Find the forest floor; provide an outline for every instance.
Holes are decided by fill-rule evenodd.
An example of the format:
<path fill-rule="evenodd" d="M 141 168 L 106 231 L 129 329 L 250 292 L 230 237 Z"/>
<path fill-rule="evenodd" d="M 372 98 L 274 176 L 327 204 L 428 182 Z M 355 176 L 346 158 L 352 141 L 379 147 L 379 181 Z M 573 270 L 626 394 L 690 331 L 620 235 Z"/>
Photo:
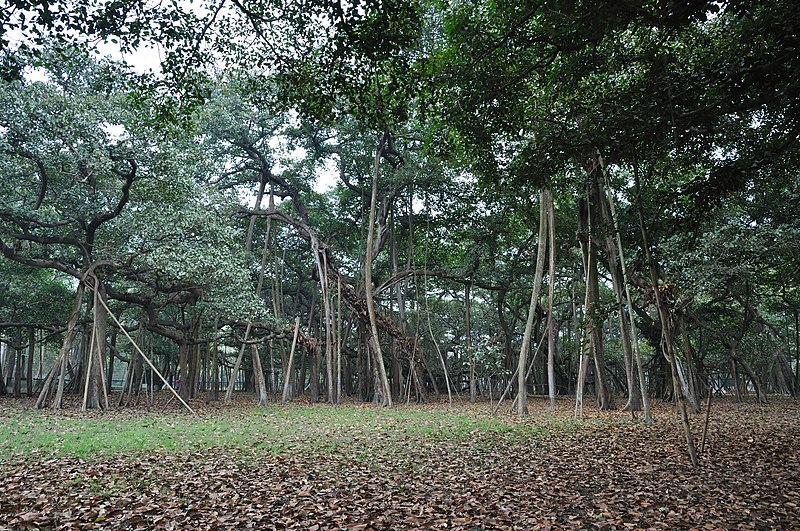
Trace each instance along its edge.
<path fill-rule="evenodd" d="M 800 519 L 800 402 L 775 397 L 769 405 L 718 400 L 712 404 L 708 440 L 698 469 L 691 466 L 670 404 L 655 404 L 656 425 L 646 426 L 626 413 L 587 411 L 585 420 L 573 421 L 573 401 L 562 399 L 552 414 L 542 399 L 533 399 L 530 417 L 521 421 L 506 412 L 491 417 L 489 403 L 457 404 L 451 411 L 446 404 L 402 405 L 390 409 L 354 404 L 337 407 L 300 405 L 255 408 L 244 395 L 231 405 L 197 403 L 198 418 L 164 405 L 86 414 L 73 407 L 58 412 L 34 410 L 32 401 L 0 398 L 0 528 L 283 529 L 618 529 L 641 528 L 690 529 L 797 529 Z M 691 422 L 699 443 L 703 415 L 694 415 Z"/>

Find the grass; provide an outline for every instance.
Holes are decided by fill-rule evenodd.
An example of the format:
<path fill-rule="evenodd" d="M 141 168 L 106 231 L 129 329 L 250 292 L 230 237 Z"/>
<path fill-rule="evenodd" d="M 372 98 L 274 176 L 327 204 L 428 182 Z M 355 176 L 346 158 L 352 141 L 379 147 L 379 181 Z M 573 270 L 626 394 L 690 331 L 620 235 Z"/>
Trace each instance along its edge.
<path fill-rule="evenodd" d="M 386 409 L 354 406 L 332 407 L 321 406 L 247 407 L 209 409 L 199 417 L 176 414 L 114 412 L 78 417 L 18 409 L 2 420 L 5 428 L 0 439 L 0 461 L 22 458 L 74 456 L 85 460 L 115 455 L 133 456 L 156 451 L 195 451 L 211 448 L 239 448 L 280 455 L 312 452 L 319 453 L 344 451 L 356 457 L 391 442 L 436 442 L 499 437 L 512 441 L 523 441 L 544 433 L 546 428 L 513 422 L 507 419 L 471 412 L 454 412 L 408 408 Z"/>

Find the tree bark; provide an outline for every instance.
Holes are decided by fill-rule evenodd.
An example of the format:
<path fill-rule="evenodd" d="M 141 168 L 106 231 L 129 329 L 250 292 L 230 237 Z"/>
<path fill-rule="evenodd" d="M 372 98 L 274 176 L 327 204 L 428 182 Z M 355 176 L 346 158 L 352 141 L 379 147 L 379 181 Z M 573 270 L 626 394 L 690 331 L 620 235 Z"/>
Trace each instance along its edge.
<path fill-rule="evenodd" d="M 638 165 L 634 166 L 634 175 L 637 199 L 637 207 L 643 247 L 646 261 L 649 267 L 651 283 L 662 330 L 662 340 L 670 367 L 673 384 L 673 390 L 682 423 L 688 451 L 691 462 L 695 466 L 699 465 L 696 449 L 690 426 L 684 397 L 679 387 L 677 369 L 677 364 L 673 344 L 673 331 L 671 325 L 670 313 L 662 296 L 658 276 L 656 264 L 649 247 L 649 240 L 645 224 L 638 170 Z"/>
<path fill-rule="evenodd" d="M 336 390 L 335 403 L 340 403 L 342 390 L 342 311 L 341 298 L 342 294 L 341 283 L 341 279 L 337 277 L 337 305 L 336 338 Z"/>
<path fill-rule="evenodd" d="M 28 350 L 26 362 L 26 396 L 33 396 L 33 362 L 36 352 L 36 334 L 34 326 L 28 326 Z"/>
<path fill-rule="evenodd" d="M 526 378 L 527 360 L 527 354 L 530 349 L 531 339 L 536 311 L 539 300 L 544 267 L 547 232 L 547 207 L 548 196 L 544 188 L 540 193 L 540 213 L 536 268 L 527 318 L 520 353 L 518 367 L 518 375 L 517 413 L 521 418 L 528 415 Z"/>
<path fill-rule="evenodd" d="M 14 334 L 15 336 L 13 348 L 14 354 L 13 363 L 11 364 L 13 369 L 13 382 L 12 386 L 13 396 L 17 398 L 22 396 L 21 384 L 23 369 L 23 358 L 22 331 L 22 327 L 16 327 Z"/>
<path fill-rule="evenodd" d="M 476 386 L 476 375 L 474 355 L 472 350 L 471 337 L 471 301 L 470 297 L 471 283 L 466 281 L 465 286 L 465 322 L 466 328 L 465 335 L 465 339 L 469 370 L 470 403 L 475 404 L 477 399 Z"/>
<path fill-rule="evenodd" d="M 244 355 L 244 353 L 250 334 L 252 327 L 252 322 L 248 320 L 245 330 L 240 350 L 231 372 L 226 391 L 225 402 L 230 403 L 233 399 L 233 393 L 236 379 L 240 370 Z"/>
<path fill-rule="evenodd" d="M 98 409 L 103 407 L 108 408 L 107 397 L 103 375 L 104 371 L 104 354 L 106 347 L 107 316 L 105 308 L 105 291 L 102 284 L 97 277 L 92 277 L 94 285 L 93 324 L 85 374 L 84 396 L 82 409 Z M 105 402 L 101 402 L 101 394 L 105 398 Z"/>
<path fill-rule="evenodd" d="M 592 345 L 595 373 L 595 387 L 597 406 L 602 410 L 615 410 L 615 406 L 605 364 L 605 355 L 602 323 L 597 314 L 600 307 L 598 260 L 599 234 L 603 224 L 602 209 L 604 198 L 600 191 L 600 165 L 599 158 L 595 158 L 593 167 L 589 172 L 589 189 L 587 206 L 588 226 L 588 237 L 591 243 L 588 248 L 590 256 L 586 278 L 589 297 L 587 302 L 586 317 L 591 325 Z"/>
<path fill-rule="evenodd" d="M 286 373 L 284 375 L 284 384 L 282 396 L 282 403 L 285 403 L 289 399 L 291 392 L 291 384 L 293 377 L 293 372 L 294 356 L 296 348 L 299 331 L 300 318 L 298 315 L 295 320 L 295 325 L 292 344 L 289 356 L 288 364 Z"/>
<path fill-rule="evenodd" d="M 63 404 L 63 397 L 65 382 L 66 369 L 70 350 L 74 341 L 75 329 L 81 310 L 84 291 L 84 285 L 81 281 L 77 287 L 73 309 L 67 324 L 67 329 L 65 333 L 59 353 L 55 364 L 48 375 L 44 383 L 36 404 L 37 408 L 43 408 L 51 393 L 51 381 L 58 370 L 58 378 L 56 394 L 52 404 L 53 409 L 60 409 Z"/>
<path fill-rule="evenodd" d="M 372 278 L 373 251 L 375 232 L 375 224 L 378 182 L 380 163 L 389 132 L 383 134 L 376 152 L 372 180 L 369 220 L 364 269 L 366 302 L 370 324 L 370 339 L 382 390 L 382 405 L 392 407 L 391 391 L 383 359 L 378 332 L 373 293 Z"/>
<path fill-rule="evenodd" d="M 258 398 L 258 405 L 263 406 L 268 405 L 268 393 L 264 374 L 257 345 L 254 342 L 251 346 L 251 355 L 253 359 L 253 368 L 256 390 Z"/>
<path fill-rule="evenodd" d="M 553 196 L 551 190 L 545 190 L 547 196 L 547 218 L 549 247 L 548 288 L 548 319 L 547 323 L 548 351 L 547 369 L 548 375 L 548 391 L 551 411 L 555 411 L 556 383 L 555 364 L 557 340 L 557 323 L 553 316 L 554 308 L 555 272 L 556 255 L 555 248 L 556 234 Z"/>
<path fill-rule="evenodd" d="M 729 356 L 737 365 L 741 367 L 753 383 L 756 391 L 759 402 L 763 404 L 767 404 L 768 400 L 761 378 L 755 373 L 749 363 L 739 356 L 736 349 L 737 345 L 734 345 L 729 351 Z"/>

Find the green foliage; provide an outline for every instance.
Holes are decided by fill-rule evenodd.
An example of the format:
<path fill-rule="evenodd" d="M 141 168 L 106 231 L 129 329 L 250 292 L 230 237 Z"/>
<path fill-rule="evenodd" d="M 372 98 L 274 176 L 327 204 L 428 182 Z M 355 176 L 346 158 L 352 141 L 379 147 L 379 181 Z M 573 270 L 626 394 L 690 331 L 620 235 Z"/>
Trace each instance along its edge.
<path fill-rule="evenodd" d="M 648 283 L 638 215 L 641 209 L 661 280 L 673 290 L 673 308 L 686 314 L 691 340 L 699 337 L 698 324 L 730 333 L 751 307 L 761 327 L 742 344 L 762 359 L 754 338 L 773 337 L 784 312 L 800 308 L 798 255 L 797 111 L 800 82 L 797 48 L 798 5 L 782 0 L 749 5 L 711 2 L 649 2 L 360 1 L 344 6 L 339 2 L 303 0 L 296 2 L 238 2 L 224 9 L 214 1 L 191 13 L 176 3 L 118 2 L 66 2 L 12 2 L 1 28 L 24 32 L 19 46 L 0 36 L 0 241 L 6 258 L 79 277 L 93 262 L 119 303 L 169 319 L 195 312 L 225 321 L 268 320 L 272 303 L 284 302 L 293 315 L 313 316 L 319 296 L 317 272 L 305 231 L 312 230 L 330 247 L 334 267 L 358 289 L 365 252 L 366 215 L 378 132 L 392 130 L 397 151 L 383 161 L 377 190 L 379 247 L 373 270 L 378 284 L 400 273 L 411 327 L 428 348 L 427 320 L 452 359 L 465 360 L 463 287 L 473 284 L 473 342 L 481 376 L 506 371 L 526 313 L 535 257 L 538 189 L 545 185 L 554 192 L 556 208 L 556 320 L 577 326 L 583 268 L 576 226 L 588 179 L 602 160 L 616 204 L 623 249 L 635 286 Z M 4 291 L 4 313 L 37 322 L 62 321 L 67 298 L 57 277 L 14 268 L 9 267 Z M 126 53 L 151 40 L 164 44 L 163 72 L 134 77 L 124 65 L 94 58 L 93 44 L 115 36 Z M 252 250 L 244 252 L 250 209 L 258 192 L 274 193 L 275 207 L 299 221 L 293 223 L 254 221 Z M 600 300 L 587 310 L 598 322 L 616 318 L 616 299 L 608 286 L 601 286 Z M 254 295 L 265 237 L 269 270 L 261 299 Z M 313 189 L 322 173 L 337 173 L 341 181 L 325 194 Z M 648 327 L 648 293 L 636 288 L 633 301 Z M 609 222 L 591 227 L 596 246 L 615 233 Z M 57 312 L 35 305 L 33 298 L 60 298 Z M 387 313 L 396 295 L 386 290 L 378 302 Z M 600 276 L 613 267 L 606 251 L 600 252 Z M 20 293 L 30 275 L 38 291 Z M 620 351 L 612 336 L 610 359 Z M 283 285 L 269 286 L 280 273 Z"/>
<path fill-rule="evenodd" d="M 47 270 L 30 268 L 0 259 L 0 301 L 4 301 L 0 308 L 0 321 L 5 322 L 30 323 L 36 325 L 56 325 L 66 321 L 71 308 L 70 301 L 74 290 L 62 276 Z"/>

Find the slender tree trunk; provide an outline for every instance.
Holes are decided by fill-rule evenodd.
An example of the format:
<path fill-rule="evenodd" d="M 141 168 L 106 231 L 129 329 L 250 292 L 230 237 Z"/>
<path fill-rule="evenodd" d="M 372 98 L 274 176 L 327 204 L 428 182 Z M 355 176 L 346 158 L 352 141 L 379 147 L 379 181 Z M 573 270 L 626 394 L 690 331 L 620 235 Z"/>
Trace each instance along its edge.
<path fill-rule="evenodd" d="M 476 375 L 474 355 L 473 354 L 471 340 L 471 300 L 470 298 L 471 284 L 468 280 L 465 284 L 465 304 L 466 346 L 469 370 L 470 403 L 474 404 L 477 398 L 476 393 Z"/>
<path fill-rule="evenodd" d="M 505 300 L 507 292 L 505 289 L 500 289 L 497 293 L 497 297 L 496 302 L 498 319 L 502 332 L 504 354 L 503 359 L 503 367 L 509 370 L 512 366 L 512 338 L 513 340 L 511 329 L 505 315 Z"/>
<path fill-rule="evenodd" d="M 550 404 L 550 410 L 555 412 L 556 406 L 555 402 L 556 394 L 556 376 L 555 372 L 557 337 L 557 323 L 554 317 L 555 263 L 556 265 L 556 253 L 555 249 L 556 235 L 554 207 L 554 202 L 551 190 L 545 190 L 547 196 L 547 209 L 549 250 L 548 279 L 548 322 L 547 326 L 548 344 L 548 358 L 547 362 L 548 382 L 548 392 Z"/>
<path fill-rule="evenodd" d="M 274 352 L 274 344 L 272 340 L 269 340 L 268 347 L 269 356 L 270 362 L 270 387 L 272 392 L 273 398 L 273 402 L 277 402 L 277 381 L 275 365 Z"/>
<path fill-rule="evenodd" d="M 391 369 L 392 377 L 391 386 L 393 395 L 397 400 L 401 399 L 400 392 L 401 384 L 403 380 L 400 356 L 400 346 L 396 340 L 392 342 L 391 357 L 392 365 Z M 399 329 L 405 333 L 406 329 L 405 318 L 404 282 L 398 282 L 394 288 L 397 305 L 397 323 Z M 397 275 L 399 271 L 398 252 L 395 232 L 394 227 L 395 224 L 392 216 L 390 227 L 390 251 L 392 274 Z"/>
<path fill-rule="evenodd" d="M 295 320 L 295 325 L 292 344 L 289 356 L 288 364 L 286 372 L 284 376 L 284 384 L 282 396 L 282 403 L 285 403 L 289 399 L 291 392 L 291 386 L 293 369 L 294 357 L 299 332 L 300 318 L 298 315 Z"/>
<path fill-rule="evenodd" d="M 208 341 L 203 341 L 198 347 L 200 350 L 200 372 L 198 392 L 205 394 L 207 393 L 209 386 L 209 369 L 210 365 L 209 361 L 210 354 Z"/>
<path fill-rule="evenodd" d="M 692 408 L 692 413 L 700 413 L 700 409 L 699 404 L 692 388 L 686 374 L 686 370 L 684 369 L 680 359 L 676 355 L 677 372 L 680 384 L 681 390 L 684 396 L 688 401 Z"/>
<path fill-rule="evenodd" d="M 108 406 L 104 377 L 104 354 L 106 347 L 107 316 L 104 307 L 105 292 L 102 284 L 97 277 L 94 277 L 94 286 L 93 323 L 89 350 L 87 358 L 88 362 L 86 367 L 85 376 L 84 396 L 82 409 L 96 409 Z M 106 401 L 101 403 L 101 393 Z"/>
<path fill-rule="evenodd" d="M 201 321 L 201 315 L 197 315 L 192 318 L 191 339 L 192 343 L 188 348 L 188 367 L 187 390 L 189 398 L 196 398 L 198 387 L 198 380 L 200 365 L 200 343 L 199 339 L 201 335 L 202 326 Z"/>
<path fill-rule="evenodd" d="M 309 396 L 311 404 L 319 402 L 320 396 L 320 351 L 318 347 L 308 349 L 309 386 Z"/>
<path fill-rule="evenodd" d="M 753 370 L 749 363 L 744 359 L 739 356 L 736 349 L 737 345 L 735 344 L 729 351 L 730 358 L 739 366 L 743 369 L 745 373 L 750 379 L 753 382 L 759 402 L 763 404 L 768 404 L 768 399 L 764 389 L 764 385 L 761 380 L 761 379 Z"/>
<path fill-rule="evenodd" d="M 6 379 L 4 375 L 5 374 L 3 369 L 6 363 L 6 348 L 7 350 L 6 342 L 2 340 L 2 336 L 0 336 L 0 396 L 6 395 L 7 393 Z"/>
<path fill-rule="evenodd" d="M 13 396 L 17 398 L 21 397 L 22 394 L 21 389 L 21 384 L 23 369 L 23 358 L 22 331 L 22 327 L 16 327 L 15 332 L 15 344 L 13 345 L 14 355 L 14 360 L 13 367 L 14 371 L 13 378 Z"/>
<path fill-rule="evenodd" d="M 322 290 L 323 314 L 325 325 L 325 355 L 326 371 L 327 399 L 328 403 L 336 403 L 335 390 L 336 387 L 333 354 L 334 356 L 334 315 L 332 307 L 332 295 L 330 292 L 327 271 L 327 265 L 324 254 L 322 256 L 323 263 L 321 264 L 324 275 L 321 275 L 321 285 L 325 287 Z"/>
<path fill-rule="evenodd" d="M 5 389 L 13 385 L 13 377 L 15 365 L 15 359 L 16 351 L 13 345 L 13 340 L 11 340 L 4 342 L 5 348 L 5 357 L 4 361 L 5 365 L 5 375 L 0 370 L 0 379 L 2 379 L 3 388 Z"/>
<path fill-rule="evenodd" d="M 602 322 L 598 319 L 597 312 L 601 303 L 599 293 L 598 250 L 599 245 L 597 233 L 603 225 L 602 206 L 604 199 L 600 191 L 599 180 L 599 159 L 595 168 L 589 172 L 589 193 L 587 214 L 589 218 L 588 227 L 588 237 L 592 244 L 588 248 L 590 256 L 589 267 L 587 273 L 587 286 L 590 296 L 587 307 L 587 320 L 591 321 L 591 326 L 593 353 L 595 372 L 595 385 L 597 404 L 601 410 L 607 410 L 616 409 L 605 365 L 605 354 Z"/>
<path fill-rule="evenodd" d="M 233 393 L 236 379 L 240 371 L 244 355 L 244 352 L 249 338 L 252 325 L 252 322 L 248 321 L 246 327 L 242 343 L 240 346 L 240 350 L 231 373 L 226 390 L 225 402 L 231 403 L 233 399 Z"/>
<path fill-rule="evenodd" d="M 258 399 L 258 405 L 263 406 L 268 405 L 268 393 L 264 374 L 257 345 L 254 342 L 251 346 L 251 353 L 253 360 L 253 369 Z"/>
<path fill-rule="evenodd" d="M 544 267 L 547 233 L 547 209 L 548 193 L 543 189 L 540 193 L 540 212 L 537 257 L 535 273 L 527 319 L 519 358 L 518 371 L 517 413 L 521 417 L 528 415 L 527 398 L 526 372 L 527 366 L 527 354 L 530 349 L 531 339 L 536 311 L 540 295 Z"/>
<path fill-rule="evenodd" d="M 341 278 L 337 277 L 337 311 L 336 334 L 336 370 L 337 374 L 336 379 L 336 394 L 335 401 L 337 404 L 341 402 L 342 384 L 342 304 L 341 306 L 342 289 Z"/>
<path fill-rule="evenodd" d="M 179 378 L 177 387 L 180 395 L 184 400 L 190 399 L 189 370 L 189 345 L 184 341 L 179 342 L 179 355 L 178 359 L 179 367 Z"/>
<path fill-rule="evenodd" d="M 39 340 L 38 359 L 36 376 L 35 377 L 36 381 L 41 382 L 43 375 L 43 369 L 45 349 L 44 331 L 42 330 L 39 335 Z M 36 387 L 37 393 L 40 387 Z"/>
<path fill-rule="evenodd" d="M 687 372 L 689 387 L 698 401 L 702 395 L 703 389 L 698 372 L 696 361 L 694 355 L 694 350 L 686 326 L 684 317 L 681 315 L 679 318 L 679 324 L 681 336 L 684 345 L 684 349 L 687 365 Z"/>
<path fill-rule="evenodd" d="M 112 392 L 114 372 L 114 364 L 116 357 L 117 349 L 116 351 L 117 332 L 114 328 L 111 333 L 111 337 L 109 343 L 109 357 L 106 378 L 106 388 L 108 393 Z"/>
<path fill-rule="evenodd" d="M 734 357 L 729 357 L 729 362 L 730 372 L 734 387 L 735 397 L 737 403 L 742 403 L 743 399 L 739 382 L 739 377 Z"/>
<path fill-rule="evenodd" d="M 695 444 L 691 430 L 684 397 L 679 387 L 677 371 L 677 364 L 673 344 L 673 331 L 671 325 L 670 313 L 662 296 L 658 276 L 656 264 L 649 247 L 649 240 L 645 224 L 638 170 L 638 163 L 634 168 L 637 207 L 643 247 L 646 261 L 649 267 L 651 283 L 662 329 L 662 342 L 665 348 L 670 367 L 673 384 L 673 390 L 682 423 L 688 451 L 691 462 L 695 466 L 699 465 Z"/>
<path fill-rule="evenodd" d="M 380 164 L 384 148 L 388 139 L 388 133 L 384 133 L 376 151 L 372 181 L 369 220 L 364 269 L 365 283 L 365 295 L 371 330 L 370 338 L 382 390 L 382 405 L 392 407 L 391 391 L 384 364 L 377 327 L 372 281 L 372 269 L 376 211 L 378 180 Z"/>
<path fill-rule="evenodd" d="M 58 377 L 56 394 L 52 404 L 53 409 L 60 409 L 63 404 L 63 395 L 64 391 L 66 370 L 69 354 L 74 340 L 76 324 L 81 311 L 83 292 L 84 294 L 84 285 L 81 281 L 77 287 L 75 299 L 72 312 L 68 321 L 67 327 L 57 359 L 55 364 L 51 370 L 42 386 L 41 391 L 37 400 L 36 407 L 42 409 L 45 405 L 51 392 L 51 383 L 58 370 Z"/>
<path fill-rule="evenodd" d="M 30 326 L 28 329 L 28 351 L 26 359 L 26 396 L 33 396 L 33 362 L 36 352 L 36 334 L 34 326 Z"/>
<path fill-rule="evenodd" d="M 368 402 L 370 398 L 368 381 L 369 379 L 369 354 L 366 347 L 369 340 L 368 333 L 360 320 L 357 320 L 358 338 L 357 363 L 358 385 L 358 392 L 359 400 L 363 402 Z"/>
<path fill-rule="evenodd" d="M 218 332 L 218 328 L 215 323 L 214 332 L 215 336 L 213 345 L 211 367 L 211 392 L 210 399 L 217 402 L 219 399 L 220 376 L 219 355 L 219 348 L 217 336 Z"/>
<path fill-rule="evenodd" d="M 800 310 L 795 308 L 794 311 L 795 337 L 795 361 L 796 359 L 795 368 L 794 381 L 795 397 L 800 396 Z"/>
<path fill-rule="evenodd" d="M 592 306 L 592 296 L 591 283 L 589 277 L 592 270 L 596 270 L 594 246 L 594 242 L 591 236 L 592 230 L 591 202 L 582 198 L 579 202 L 578 239 L 581 247 L 582 263 L 584 271 L 584 303 L 582 309 L 582 316 L 583 326 L 580 344 L 580 359 L 578 375 L 576 385 L 576 395 L 575 418 L 583 418 L 583 399 L 589 364 L 589 360 L 594 350 L 595 335 L 593 331 L 596 322 L 591 318 Z"/>
<path fill-rule="evenodd" d="M 431 339 L 442 367 L 443 372 L 448 395 L 448 403 L 451 408 L 453 404 L 452 395 L 452 387 L 445 359 L 442 353 L 432 328 L 432 324 L 430 314 L 430 310 L 428 305 L 427 284 L 427 275 L 424 279 L 425 290 L 424 297 L 426 308 L 426 314 L 428 329 Z M 417 313 L 419 316 L 418 304 L 417 306 Z"/>
<path fill-rule="evenodd" d="M 617 305 L 617 315 L 626 374 L 626 379 L 628 398 L 622 411 L 637 411 L 641 409 L 641 392 L 635 371 L 630 333 L 631 326 L 625 311 L 624 281 L 617 266 L 617 249 L 613 240 L 610 236 L 606 238 L 606 247 L 609 258 L 609 264 L 612 283 Z"/>
<path fill-rule="evenodd" d="M 607 177 L 603 166 L 602 157 L 598 155 L 598 161 L 603 178 L 597 180 L 598 192 L 597 196 L 601 219 L 604 225 L 612 226 L 614 231 L 606 236 L 605 245 L 613 287 L 617 305 L 621 341 L 626 372 L 626 382 L 628 390 L 628 400 L 622 411 L 638 411 L 642 406 L 642 398 L 641 379 L 636 377 L 633 359 L 633 353 L 634 347 L 638 351 L 638 344 L 634 346 L 632 338 L 636 336 L 631 313 L 626 314 L 626 306 L 629 295 L 627 284 L 627 276 L 620 235 L 615 213 L 614 203 Z M 649 403 L 645 417 L 649 418 Z"/>

